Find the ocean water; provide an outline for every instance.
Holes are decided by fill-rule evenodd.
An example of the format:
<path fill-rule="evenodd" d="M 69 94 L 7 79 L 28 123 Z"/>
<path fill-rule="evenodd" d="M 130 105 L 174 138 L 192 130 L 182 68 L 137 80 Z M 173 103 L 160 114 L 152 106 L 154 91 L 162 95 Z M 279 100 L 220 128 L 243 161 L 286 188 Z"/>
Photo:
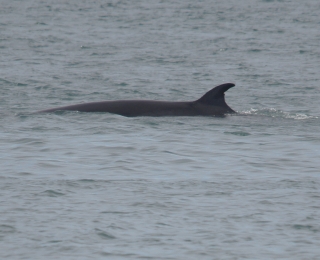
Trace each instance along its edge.
<path fill-rule="evenodd" d="M 296 1 L 292 0 L 170 1 L 80 1 L 0 0 L 0 259 L 320 259 L 320 54 L 320 4 L 318 0 Z M 83 102 L 122 99 L 142 99 L 184 101 L 197 99 L 214 86 L 232 81 L 237 85 L 226 93 L 226 101 L 238 114 L 225 117 L 144 117 L 130 118 L 104 113 L 59 112 L 48 114 L 32 114 L 38 110 Z"/>

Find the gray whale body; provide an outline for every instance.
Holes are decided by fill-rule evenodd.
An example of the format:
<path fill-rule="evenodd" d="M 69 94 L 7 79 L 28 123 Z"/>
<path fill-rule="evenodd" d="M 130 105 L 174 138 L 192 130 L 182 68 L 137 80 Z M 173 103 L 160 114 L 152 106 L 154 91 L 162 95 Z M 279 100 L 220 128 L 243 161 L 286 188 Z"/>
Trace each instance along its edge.
<path fill-rule="evenodd" d="M 106 112 L 129 117 L 146 116 L 222 116 L 226 114 L 235 113 L 225 102 L 224 93 L 230 88 L 236 85 L 232 83 L 225 83 L 210 90 L 199 99 L 191 102 L 173 102 L 163 101 L 141 100 L 124 100 L 106 101 L 85 103 L 66 106 L 38 111 L 38 113 L 42 113 L 60 111 L 98 112 Z"/>

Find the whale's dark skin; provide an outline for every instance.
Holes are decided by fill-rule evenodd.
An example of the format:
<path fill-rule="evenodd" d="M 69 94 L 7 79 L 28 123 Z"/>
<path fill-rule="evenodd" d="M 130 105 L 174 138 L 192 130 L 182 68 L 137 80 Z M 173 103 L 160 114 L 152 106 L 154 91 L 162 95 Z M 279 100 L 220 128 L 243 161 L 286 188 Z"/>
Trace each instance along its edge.
<path fill-rule="evenodd" d="M 236 86 L 232 83 L 226 83 L 216 87 L 209 91 L 198 100 L 189 102 L 174 102 L 162 101 L 140 100 L 123 100 L 109 101 L 93 102 L 73 105 L 55 108 L 39 111 L 40 113 L 47 112 L 53 112 L 62 110 L 85 112 L 106 112 L 129 117 L 144 116 L 222 116 L 226 114 L 236 113 L 225 103 L 224 94 L 229 88 Z"/>

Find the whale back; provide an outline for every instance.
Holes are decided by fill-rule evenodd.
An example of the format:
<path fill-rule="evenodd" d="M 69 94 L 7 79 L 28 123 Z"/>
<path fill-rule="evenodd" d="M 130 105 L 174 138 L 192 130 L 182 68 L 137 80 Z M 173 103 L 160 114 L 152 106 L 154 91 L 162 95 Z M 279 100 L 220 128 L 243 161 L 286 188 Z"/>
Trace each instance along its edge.
<path fill-rule="evenodd" d="M 60 110 L 87 112 L 105 112 L 127 116 L 188 116 L 205 115 L 209 116 L 216 115 L 222 115 L 228 113 L 236 113 L 225 103 L 224 96 L 224 92 L 235 85 L 231 83 L 227 83 L 218 86 L 209 91 L 198 100 L 191 102 L 182 102 L 142 100 L 122 100 L 106 101 L 83 103 L 38 111 L 38 113 L 53 112 Z"/>

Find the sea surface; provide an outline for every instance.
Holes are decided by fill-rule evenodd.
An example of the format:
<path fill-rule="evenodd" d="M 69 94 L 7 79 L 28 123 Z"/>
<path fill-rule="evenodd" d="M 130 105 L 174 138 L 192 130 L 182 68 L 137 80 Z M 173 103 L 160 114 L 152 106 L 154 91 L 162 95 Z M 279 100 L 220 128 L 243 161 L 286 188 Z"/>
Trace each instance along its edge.
<path fill-rule="evenodd" d="M 320 0 L 229 0 L 192 0 L 82 1 L 0 0 L 0 259 L 251 259 L 320 259 Z M 32 112 L 53 107 L 95 101 L 125 99 L 140 99 L 182 101 L 196 100 L 213 87 L 226 82 L 232 82 L 237 85 L 226 93 L 226 103 L 239 114 L 223 117 L 143 117 L 131 118 L 104 113 L 60 112 L 39 115 Z"/>

